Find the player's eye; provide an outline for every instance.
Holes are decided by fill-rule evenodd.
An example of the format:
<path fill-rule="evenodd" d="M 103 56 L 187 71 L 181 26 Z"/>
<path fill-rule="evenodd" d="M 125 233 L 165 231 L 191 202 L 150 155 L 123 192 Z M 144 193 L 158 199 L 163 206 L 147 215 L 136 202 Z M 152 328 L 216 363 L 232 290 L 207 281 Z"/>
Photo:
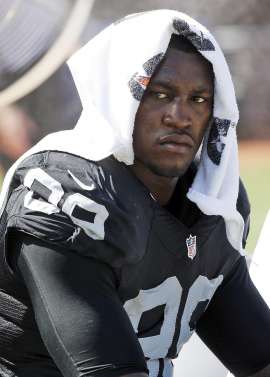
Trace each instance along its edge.
<path fill-rule="evenodd" d="M 164 90 L 157 88 L 151 88 L 151 87 L 147 89 L 146 96 L 148 96 L 149 99 L 156 101 L 167 101 L 171 98 L 171 94 L 168 92 Z"/>
<path fill-rule="evenodd" d="M 166 99 L 168 98 L 168 94 L 160 92 L 155 92 L 154 94 L 157 99 L 161 100 Z"/>
<path fill-rule="evenodd" d="M 195 96 L 191 99 L 195 102 L 198 103 L 202 103 L 206 101 L 206 99 L 200 96 Z"/>

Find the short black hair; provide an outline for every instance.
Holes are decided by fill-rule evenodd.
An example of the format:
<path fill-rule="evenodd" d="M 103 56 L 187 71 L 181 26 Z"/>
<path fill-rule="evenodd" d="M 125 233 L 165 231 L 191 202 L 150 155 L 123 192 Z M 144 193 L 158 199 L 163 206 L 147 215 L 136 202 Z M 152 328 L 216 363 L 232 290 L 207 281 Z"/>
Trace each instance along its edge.
<path fill-rule="evenodd" d="M 194 46 L 187 38 L 177 34 L 172 34 L 171 37 L 170 41 L 168 45 L 168 48 L 172 48 L 183 51 L 189 53 L 198 53 L 198 51 Z"/>

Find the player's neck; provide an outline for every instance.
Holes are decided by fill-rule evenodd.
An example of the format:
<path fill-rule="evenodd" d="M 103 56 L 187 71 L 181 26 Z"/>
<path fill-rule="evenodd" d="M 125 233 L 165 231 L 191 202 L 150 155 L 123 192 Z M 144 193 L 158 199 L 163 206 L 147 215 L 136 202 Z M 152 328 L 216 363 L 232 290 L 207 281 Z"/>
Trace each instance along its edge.
<path fill-rule="evenodd" d="M 153 172 L 148 168 L 142 164 L 135 163 L 134 165 L 130 166 L 130 169 L 143 184 L 148 188 L 152 195 L 158 202 L 159 204 L 163 206 L 167 205 L 171 198 L 175 189 L 178 179 L 178 177 L 166 177 L 158 175 Z"/>

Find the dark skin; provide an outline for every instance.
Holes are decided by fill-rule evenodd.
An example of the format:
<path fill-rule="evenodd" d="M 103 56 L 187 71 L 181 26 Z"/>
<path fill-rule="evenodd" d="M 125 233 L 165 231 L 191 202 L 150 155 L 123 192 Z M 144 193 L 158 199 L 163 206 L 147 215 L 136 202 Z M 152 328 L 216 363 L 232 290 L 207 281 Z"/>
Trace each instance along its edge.
<path fill-rule="evenodd" d="M 201 143 L 212 116 L 214 89 L 214 77 L 211 64 L 198 53 L 189 53 L 174 49 L 169 49 L 165 58 L 152 77 L 136 114 L 133 140 L 135 160 L 131 168 L 134 173 L 144 184 L 161 205 L 166 205 L 171 197 L 179 177 L 183 175 L 193 160 Z"/>
<path fill-rule="evenodd" d="M 173 49 L 169 49 L 164 60 L 151 79 L 140 105 L 136 115 L 133 137 L 135 160 L 131 168 L 133 172 L 144 184 L 161 205 L 166 205 L 171 197 L 178 179 L 186 171 L 196 155 L 212 115 L 214 88 L 213 72 L 210 64 L 198 53 L 188 53 Z M 144 372 L 139 374 L 130 374 L 122 377 L 148 377 Z"/>
<path fill-rule="evenodd" d="M 214 90 L 214 77 L 211 65 L 198 53 L 189 53 L 174 49 L 169 49 L 164 60 L 152 77 L 136 114 L 133 141 L 135 160 L 131 168 L 133 172 L 143 183 L 161 205 L 166 205 L 173 194 L 177 181 L 186 171 L 195 157 L 212 117 Z M 249 377 L 270 377 L 270 365 L 263 370 Z M 147 377 L 146 373 L 134 373 L 122 377 Z"/>

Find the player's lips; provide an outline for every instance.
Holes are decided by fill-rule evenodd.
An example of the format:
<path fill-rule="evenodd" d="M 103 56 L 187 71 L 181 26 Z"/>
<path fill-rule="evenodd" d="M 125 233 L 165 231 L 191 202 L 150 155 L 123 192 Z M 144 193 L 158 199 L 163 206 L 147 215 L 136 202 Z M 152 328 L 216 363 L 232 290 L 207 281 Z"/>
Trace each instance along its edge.
<path fill-rule="evenodd" d="M 194 148 L 194 143 L 192 139 L 189 135 L 185 134 L 178 134 L 174 133 L 174 134 L 165 135 L 160 137 L 158 141 L 161 146 L 165 149 L 172 152 L 179 153 L 185 153 Z"/>

